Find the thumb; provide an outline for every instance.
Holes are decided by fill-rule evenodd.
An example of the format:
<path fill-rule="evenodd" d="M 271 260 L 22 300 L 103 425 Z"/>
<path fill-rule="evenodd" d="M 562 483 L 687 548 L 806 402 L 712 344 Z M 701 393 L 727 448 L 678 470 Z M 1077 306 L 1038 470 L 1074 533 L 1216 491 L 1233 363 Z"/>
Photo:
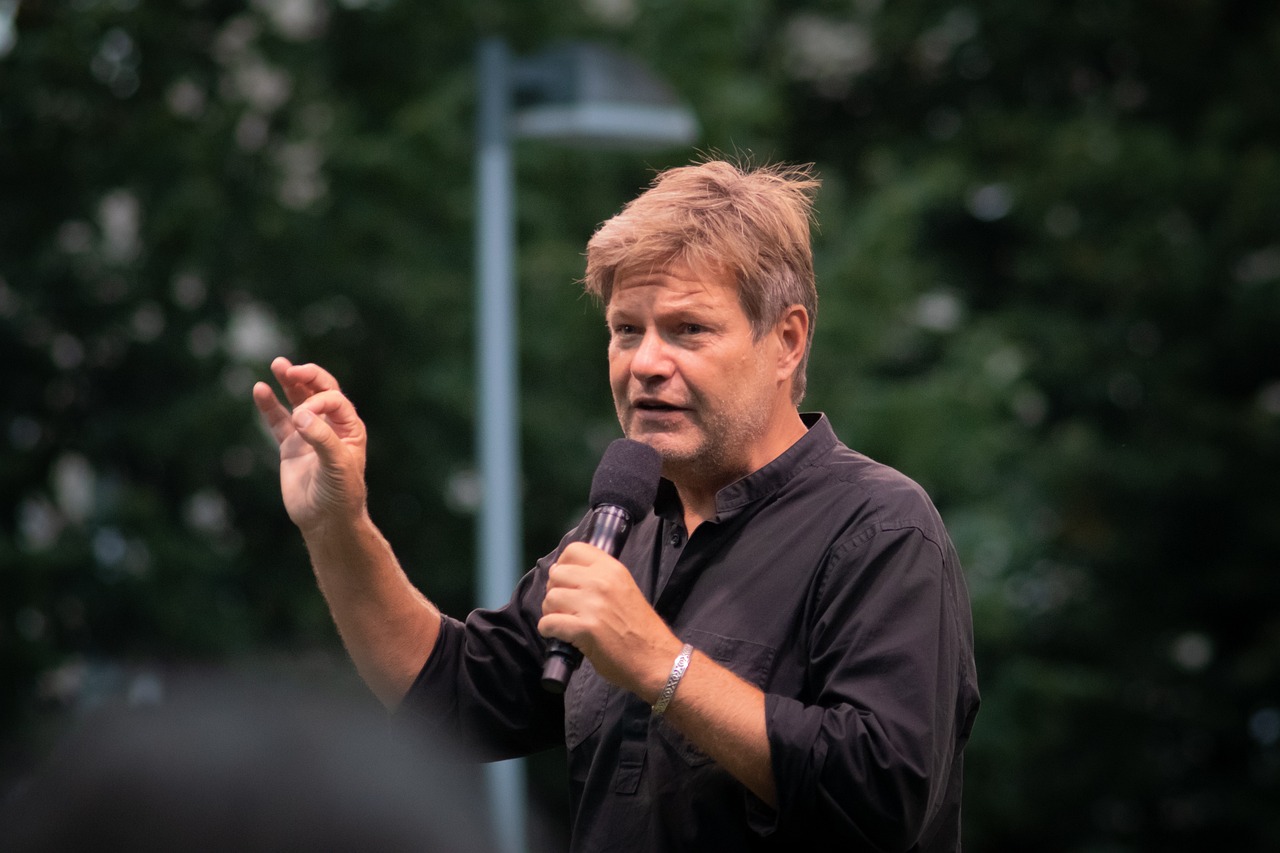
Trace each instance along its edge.
<path fill-rule="evenodd" d="M 339 443 L 338 437 L 325 421 L 306 408 L 299 407 L 292 412 L 292 421 L 296 429 L 303 439 L 315 449 L 317 453 L 325 463 L 334 463 Z"/>

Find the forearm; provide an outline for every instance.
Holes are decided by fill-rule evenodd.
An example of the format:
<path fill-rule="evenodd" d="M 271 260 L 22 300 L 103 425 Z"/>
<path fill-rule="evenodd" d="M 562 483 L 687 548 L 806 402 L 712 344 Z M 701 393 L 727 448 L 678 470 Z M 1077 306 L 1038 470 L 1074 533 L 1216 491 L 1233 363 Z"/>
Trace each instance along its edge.
<path fill-rule="evenodd" d="M 570 543 L 549 570 L 539 629 L 542 634 L 575 643 L 593 663 L 597 672 L 611 683 L 630 691 L 652 705 L 664 688 L 682 643 L 643 597 L 628 569 L 615 559 L 587 543 Z M 776 799 L 765 719 L 765 694 L 704 654 L 696 651 L 666 711 L 669 722 L 762 800 L 772 806 Z"/>
<path fill-rule="evenodd" d="M 364 513 L 353 524 L 325 524 L 303 534 L 318 583 L 342 639 L 361 677 L 384 705 L 391 707 L 399 703 L 413 682 L 434 645 L 439 632 L 440 613 L 410 582 L 384 537 Z"/>
<path fill-rule="evenodd" d="M 771 808 L 776 806 L 776 791 L 765 721 L 765 693 L 699 652 L 695 651 L 686 674 L 680 683 L 666 712 L 667 720 Z M 654 699 L 661 688 L 659 684 L 649 699 Z"/>

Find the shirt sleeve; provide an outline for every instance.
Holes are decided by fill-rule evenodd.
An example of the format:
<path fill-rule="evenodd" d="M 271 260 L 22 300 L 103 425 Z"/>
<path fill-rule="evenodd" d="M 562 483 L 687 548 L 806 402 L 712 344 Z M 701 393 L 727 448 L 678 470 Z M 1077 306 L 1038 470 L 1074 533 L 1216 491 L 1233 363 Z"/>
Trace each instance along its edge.
<path fill-rule="evenodd" d="M 940 809 L 952 780 L 952 767 L 976 705 L 976 677 L 972 677 L 971 633 L 967 602 L 953 549 L 939 525 L 883 522 L 833 547 L 808 618 L 809 668 L 803 700 L 769 693 L 766 698 L 766 723 L 778 796 L 777 826 L 819 826 L 856 844 L 887 850 L 908 850 L 916 844 Z"/>
<path fill-rule="evenodd" d="M 546 691 L 540 684 L 547 641 L 536 631 L 546 587 L 546 572 L 564 546 L 575 538 L 576 530 L 520 580 L 509 602 L 497 610 L 476 609 L 463 621 L 444 616 L 438 639 L 397 712 L 421 722 L 441 736 L 465 745 L 482 760 L 501 760 L 530 754 L 563 743 L 563 697 Z"/>

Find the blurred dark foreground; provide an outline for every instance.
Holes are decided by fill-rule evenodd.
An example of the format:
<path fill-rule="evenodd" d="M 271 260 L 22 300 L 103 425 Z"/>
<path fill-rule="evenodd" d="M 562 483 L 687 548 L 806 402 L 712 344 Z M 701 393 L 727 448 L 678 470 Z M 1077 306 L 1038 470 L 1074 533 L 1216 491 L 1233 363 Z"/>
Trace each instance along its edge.
<path fill-rule="evenodd" d="M 0 804 L 0 848 L 12 853 L 95 849 L 139 851 L 281 851 L 300 850 L 427 851 L 492 851 L 486 828 L 481 774 L 457 749 L 410 730 L 368 701 L 267 684 L 259 679 L 195 678 L 175 688 L 163 704 L 103 707 L 82 718 L 61 740 L 47 760 L 13 789 Z"/>

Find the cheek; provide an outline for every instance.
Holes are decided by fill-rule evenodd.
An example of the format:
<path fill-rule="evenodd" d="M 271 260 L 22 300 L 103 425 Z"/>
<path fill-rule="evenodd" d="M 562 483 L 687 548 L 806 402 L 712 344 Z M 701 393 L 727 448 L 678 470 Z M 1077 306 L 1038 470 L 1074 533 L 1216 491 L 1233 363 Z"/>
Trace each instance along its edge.
<path fill-rule="evenodd" d="M 610 347 L 608 354 L 608 361 L 609 381 L 612 388 L 616 391 L 620 388 L 625 388 L 629 377 L 629 362 L 623 355 Z"/>

